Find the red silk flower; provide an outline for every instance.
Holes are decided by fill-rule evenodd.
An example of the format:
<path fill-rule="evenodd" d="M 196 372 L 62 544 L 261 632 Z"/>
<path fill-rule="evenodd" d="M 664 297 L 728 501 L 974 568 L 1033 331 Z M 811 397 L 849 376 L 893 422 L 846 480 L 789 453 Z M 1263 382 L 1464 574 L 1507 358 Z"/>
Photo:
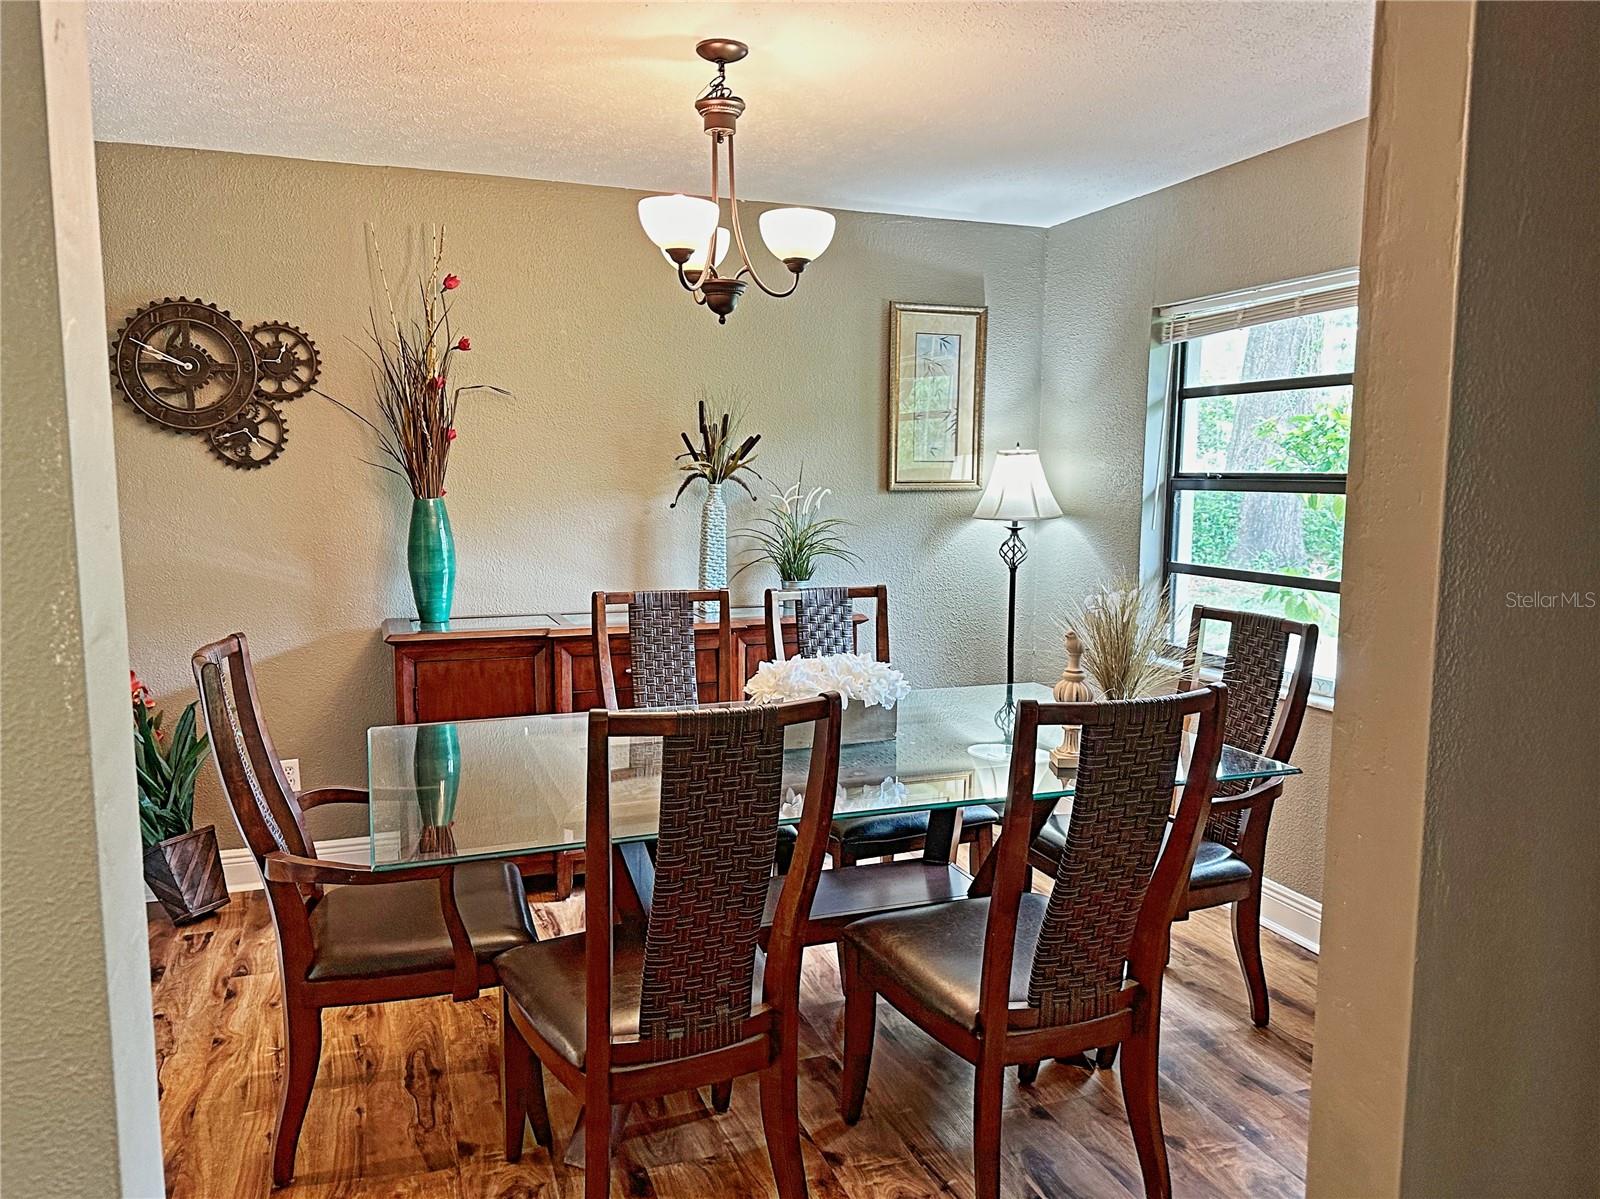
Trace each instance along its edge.
<path fill-rule="evenodd" d="M 471 347 L 470 338 L 463 336 L 457 342 L 455 348 L 460 351 L 470 351 Z"/>
<path fill-rule="evenodd" d="M 447 291 L 453 290 L 459 287 L 461 282 L 460 278 L 454 274 L 447 274 L 442 281 L 442 290 Z"/>

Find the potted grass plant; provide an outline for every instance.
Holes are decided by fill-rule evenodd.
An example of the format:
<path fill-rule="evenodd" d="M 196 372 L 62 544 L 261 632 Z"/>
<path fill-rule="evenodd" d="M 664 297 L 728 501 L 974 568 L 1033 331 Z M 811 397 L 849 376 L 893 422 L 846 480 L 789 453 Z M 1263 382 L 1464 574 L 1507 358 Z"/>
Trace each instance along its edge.
<path fill-rule="evenodd" d="M 778 574 L 783 591 L 793 590 L 812 580 L 820 562 L 826 558 L 858 562 L 859 558 L 845 543 L 842 533 L 851 523 L 840 518 L 823 517 L 820 512 L 822 503 L 830 493 L 829 489 L 815 488 L 803 491 L 803 470 L 799 481 L 784 491 L 771 496 L 767 513 L 755 522 L 754 527 L 739 534 L 740 538 L 754 543 L 756 554 L 738 573 L 762 562 L 770 563 Z"/>
<path fill-rule="evenodd" d="M 188 705 L 170 733 L 164 728 L 164 714 L 154 706 L 149 691 L 134 673 L 130 672 L 136 777 L 145 880 L 175 924 L 188 923 L 227 904 L 229 900 L 213 826 L 193 827 L 194 786 L 200 765 L 208 749 L 208 738 L 196 733 L 195 702 Z"/>

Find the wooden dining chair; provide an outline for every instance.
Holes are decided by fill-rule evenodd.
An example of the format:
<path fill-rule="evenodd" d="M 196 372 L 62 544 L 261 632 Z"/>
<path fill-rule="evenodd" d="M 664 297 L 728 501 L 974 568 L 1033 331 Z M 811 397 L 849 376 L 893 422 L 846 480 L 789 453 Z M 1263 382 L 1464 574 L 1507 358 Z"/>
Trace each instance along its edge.
<path fill-rule="evenodd" d="M 279 1110 L 273 1136 L 272 1173 L 274 1185 L 286 1185 L 293 1176 L 297 1145 L 320 1062 L 323 1008 L 445 995 L 469 1000 L 483 987 L 498 985 L 491 959 L 503 951 L 532 943 L 536 936 L 518 872 L 510 863 L 424 864 L 382 871 L 320 860 L 304 826 L 303 813 L 326 804 L 367 804 L 367 792 L 336 787 L 296 793 L 289 785 L 262 718 L 246 639 L 237 633 L 195 652 L 193 667 L 214 761 L 235 820 L 262 876 L 278 940 L 285 1042 Z"/>
<path fill-rule="evenodd" d="M 593 592 L 591 629 L 594 657 L 603 704 L 612 711 L 620 708 L 607 611 L 612 605 L 626 605 L 628 612 L 629 665 L 624 672 L 629 681 L 628 708 L 690 706 L 703 701 L 730 702 L 739 698 L 729 595 L 726 590 L 660 590 L 631 592 Z M 695 604 L 716 603 L 718 611 L 718 670 L 712 694 L 703 697 L 698 679 Z"/>
<path fill-rule="evenodd" d="M 1289 762 L 1303 721 L 1310 691 L 1319 627 L 1275 616 L 1196 605 L 1183 658 L 1185 685 L 1193 686 L 1214 671 L 1230 688 L 1224 743 L 1279 761 Z M 1264 1027 L 1269 1022 L 1269 995 L 1260 948 L 1261 901 L 1268 830 L 1275 802 L 1283 792 L 1282 778 L 1263 780 L 1239 780 L 1219 784 L 1178 919 L 1186 919 L 1190 912 L 1231 903 L 1234 943 L 1247 990 L 1253 1024 Z M 1060 854 L 1065 834 L 1054 820 L 1043 828 L 1030 860 L 1048 873 Z M 1208 620 L 1229 626 L 1228 646 L 1222 656 L 1202 652 L 1202 633 Z M 1292 666 L 1288 661 L 1291 637 L 1298 641 Z"/>
<path fill-rule="evenodd" d="M 976 1193 L 979 1199 L 999 1196 L 1002 1091 L 1005 1067 L 1123 1044 L 1122 1092 L 1148 1196 L 1169 1196 L 1170 1184 L 1159 1106 L 1158 1051 L 1162 986 L 1171 933 L 1209 810 L 1228 699 L 1225 685 L 1165 697 L 1086 704 L 1019 703 L 1006 809 L 988 898 L 866 918 L 845 928 L 839 943 L 846 1002 L 841 1109 L 847 1123 L 858 1121 L 865 1097 L 879 994 L 936 1040 L 976 1066 L 974 1117 Z M 1030 839 L 1047 810 L 1033 801 L 1039 725 L 1082 725 L 1080 760 L 1067 839 L 1049 896 L 1030 891 Z M 1167 833 L 1185 717 L 1198 715 L 1198 727 L 1185 785 Z"/>
<path fill-rule="evenodd" d="M 729 593 L 725 591 L 658 590 L 633 592 L 593 592 L 591 607 L 592 650 L 602 703 L 610 710 L 621 710 L 609 623 L 609 607 L 625 604 L 628 611 L 629 664 L 625 669 L 627 708 L 690 707 L 703 701 L 728 702 L 739 699 Z M 712 693 L 703 697 L 698 675 L 696 623 L 696 604 L 716 603 L 718 612 L 718 669 Z M 566 900 L 573 892 L 577 875 L 584 872 L 584 852 L 570 849 L 556 855 L 556 898 Z"/>
<path fill-rule="evenodd" d="M 585 933 L 515 950 L 498 959 L 506 1012 L 503 1030 L 507 1161 L 520 1160 L 526 1123 L 547 1148 L 552 1141 L 539 1062 L 584 1102 L 585 1195 L 592 1199 L 609 1194 L 613 1107 L 759 1072 L 762 1117 L 779 1195 L 785 1199 L 806 1195 L 798 1119 L 798 1001 L 804 925 L 815 891 L 837 784 L 840 698 L 834 694 L 772 706 L 745 705 L 674 712 L 590 712 L 586 847 L 590 869 L 585 892 Z M 644 916 L 614 924 L 609 747 L 617 737 L 662 737 L 661 795 L 657 853 Z M 762 923 L 780 813 L 785 727 L 815 722 L 797 853 L 761 951 Z"/>
<path fill-rule="evenodd" d="M 873 600 L 875 661 L 890 662 L 888 592 L 885 584 L 867 586 L 802 588 L 790 590 L 767 589 L 764 600 L 767 660 L 778 662 L 785 660 L 784 604 L 793 604 L 797 657 L 813 657 L 856 652 L 855 600 Z M 923 849 L 930 819 L 925 811 L 836 819 L 829 832 L 829 855 L 836 867 L 852 866 L 864 861 Z M 962 810 L 961 841 L 969 847 L 969 866 L 975 871 L 991 849 L 1000 814 L 988 805 L 971 805 Z M 785 856 L 780 846 L 779 867 L 785 868 Z"/>

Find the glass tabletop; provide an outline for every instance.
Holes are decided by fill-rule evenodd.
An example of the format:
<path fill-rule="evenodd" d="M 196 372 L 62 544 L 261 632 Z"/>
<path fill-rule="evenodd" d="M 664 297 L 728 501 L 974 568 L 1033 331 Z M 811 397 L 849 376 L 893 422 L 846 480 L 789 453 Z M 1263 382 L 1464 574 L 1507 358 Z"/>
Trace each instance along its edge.
<path fill-rule="evenodd" d="M 431 724 L 374 727 L 368 736 L 372 868 L 382 871 L 424 861 L 452 861 L 583 848 L 587 760 L 587 712 Z M 854 735 L 883 738 L 841 746 L 836 815 L 842 817 L 936 810 L 980 803 L 1002 806 L 1006 798 L 1010 749 L 995 717 L 1007 700 L 1004 685 L 913 690 L 890 714 L 876 708 Z M 611 741 L 612 835 L 619 842 L 651 839 L 657 832 L 661 739 L 618 738 Z M 1293 766 L 1225 745 L 1218 774 L 1225 781 L 1269 778 L 1299 773 Z M 1061 744 L 1061 728 L 1041 728 L 1034 797 L 1044 800 L 1070 797 L 1075 777 L 1050 767 L 1048 752 Z M 794 748 L 785 754 L 781 819 L 788 824 L 798 820 L 810 751 Z M 1049 701 L 1052 693 L 1040 684 L 1016 685 L 1013 698 Z M 1177 778 L 1184 778 L 1189 742 L 1187 736 Z M 852 735 L 852 719 L 847 712 L 844 736 Z"/>

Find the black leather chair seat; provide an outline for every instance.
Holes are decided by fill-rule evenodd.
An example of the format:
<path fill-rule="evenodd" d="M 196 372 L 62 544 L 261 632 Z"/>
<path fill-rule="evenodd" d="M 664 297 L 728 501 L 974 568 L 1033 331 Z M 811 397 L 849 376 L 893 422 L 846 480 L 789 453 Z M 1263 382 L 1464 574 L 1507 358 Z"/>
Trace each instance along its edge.
<path fill-rule="evenodd" d="M 330 887 L 308 915 L 314 951 L 307 976 L 310 981 L 361 979 L 453 968 L 453 951 L 443 916 L 438 883 L 429 879 L 382 884 Z M 462 919 L 480 962 L 487 962 L 503 951 L 534 942 L 535 934 L 520 875 L 514 865 L 502 861 L 465 864 L 456 870 L 456 898 Z"/>
<path fill-rule="evenodd" d="M 920 1002 L 968 1028 L 976 1028 L 979 1003 L 979 990 L 989 902 L 986 897 L 870 917 L 852 923 L 842 930 L 839 941 L 855 946 L 864 957 L 874 963 L 879 973 L 891 976 Z M 1010 985 L 1010 998 L 1015 1002 L 1025 1002 L 1033 957 L 1049 897 L 1031 893 L 1021 895 Z"/>
<path fill-rule="evenodd" d="M 1191 887 L 1199 888 L 1246 880 L 1251 877 L 1251 868 L 1246 862 L 1234 854 L 1226 845 L 1208 840 L 1201 840 L 1190 880 Z"/>
<path fill-rule="evenodd" d="M 837 819 L 833 822 L 831 835 L 839 839 L 848 847 L 881 842 L 893 842 L 927 835 L 930 817 L 927 811 L 905 811 L 872 816 Z M 986 805 L 972 805 L 962 809 L 962 829 L 999 823 L 1000 815 L 996 810 Z"/>
<path fill-rule="evenodd" d="M 520 1006 L 539 1035 L 564 1058 L 581 1069 L 585 1063 L 586 1027 L 586 936 L 578 934 L 531 944 L 502 955 L 495 964 L 506 994 Z M 625 923 L 614 930 L 611 1002 L 612 1040 L 624 1040 L 638 1036 L 645 934 L 642 924 Z M 760 1004 L 765 955 L 757 950 L 753 975 L 752 1005 Z"/>
<path fill-rule="evenodd" d="M 1191 887 L 1200 888 L 1247 880 L 1252 874 L 1248 864 L 1238 857 L 1225 844 L 1203 839 L 1199 845 L 1194 866 L 1191 873 Z M 1053 853 L 1058 854 L 1065 848 L 1066 832 L 1066 818 L 1053 814 L 1043 827 L 1035 843 L 1041 847 L 1048 846 Z"/>

